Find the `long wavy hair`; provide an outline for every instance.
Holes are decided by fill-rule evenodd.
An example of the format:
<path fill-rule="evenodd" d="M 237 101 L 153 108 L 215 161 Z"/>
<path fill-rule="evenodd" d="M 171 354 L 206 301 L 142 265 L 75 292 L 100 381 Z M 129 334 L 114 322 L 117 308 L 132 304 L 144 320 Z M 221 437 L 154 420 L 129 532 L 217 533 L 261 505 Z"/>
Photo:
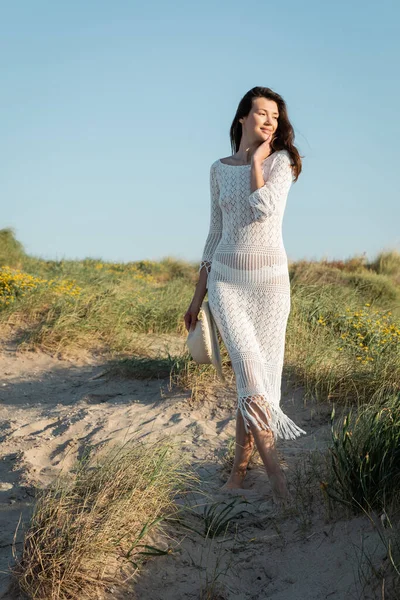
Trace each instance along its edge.
<path fill-rule="evenodd" d="M 299 153 L 293 142 L 295 136 L 293 127 L 289 120 L 286 104 L 282 97 L 271 89 L 267 87 L 258 87 L 253 88 L 246 93 L 240 101 L 230 129 L 230 140 L 233 153 L 237 152 L 239 148 L 242 136 L 242 124 L 238 121 L 249 114 L 253 105 L 253 98 L 263 97 L 276 102 L 279 111 L 278 126 L 270 145 L 273 151 L 287 149 L 292 161 L 292 169 L 296 182 L 302 170 L 302 161 Z"/>

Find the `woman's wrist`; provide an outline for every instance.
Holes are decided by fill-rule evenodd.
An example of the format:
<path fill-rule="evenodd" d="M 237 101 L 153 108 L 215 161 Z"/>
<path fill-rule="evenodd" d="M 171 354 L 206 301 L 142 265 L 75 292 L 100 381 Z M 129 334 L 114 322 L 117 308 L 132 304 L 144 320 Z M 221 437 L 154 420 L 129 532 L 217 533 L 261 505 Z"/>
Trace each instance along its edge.
<path fill-rule="evenodd" d="M 251 168 L 251 193 L 262 187 L 265 183 L 263 174 L 263 170 L 262 159 L 261 161 L 257 158 L 255 158 L 254 161 L 252 159 Z"/>
<path fill-rule="evenodd" d="M 251 164 L 254 165 L 262 167 L 263 162 L 275 151 L 270 147 L 269 152 L 267 156 L 265 156 L 265 152 L 264 150 L 263 155 L 259 154 L 257 151 L 252 155 L 251 160 Z"/>
<path fill-rule="evenodd" d="M 197 310 L 199 310 L 202 304 L 205 294 L 204 294 L 203 298 L 202 298 L 195 293 L 195 294 L 193 297 L 191 304 L 191 308 Z"/>
<path fill-rule="evenodd" d="M 261 167 L 263 161 L 259 157 L 255 157 L 253 156 L 251 160 L 251 166 L 257 167 Z"/>

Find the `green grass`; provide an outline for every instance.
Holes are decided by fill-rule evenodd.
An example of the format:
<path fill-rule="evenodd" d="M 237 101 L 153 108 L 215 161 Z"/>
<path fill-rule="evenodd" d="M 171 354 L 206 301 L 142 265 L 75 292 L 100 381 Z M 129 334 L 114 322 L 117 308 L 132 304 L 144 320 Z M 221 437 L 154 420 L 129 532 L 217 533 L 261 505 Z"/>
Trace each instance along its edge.
<path fill-rule="evenodd" d="M 332 437 L 333 441 L 331 451 L 333 480 L 329 489 L 332 497 L 352 507 L 357 511 L 364 509 L 384 510 L 390 508 L 394 502 L 398 503 L 400 495 L 400 394 L 387 399 L 382 405 L 375 404 L 362 406 L 355 415 L 351 410 L 340 422 L 332 424 Z"/>
<path fill-rule="evenodd" d="M 372 300 L 366 292 L 360 299 L 360 291 L 347 285 L 339 285 L 328 283 L 322 285 L 293 282 L 292 287 L 292 306 L 287 331 L 285 355 L 285 367 L 288 375 L 293 377 L 305 387 L 307 395 L 322 399 L 330 398 L 340 402 L 363 403 L 382 399 L 398 390 L 400 385 L 400 320 L 398 316 L 398 306 Z"/>
<path fill-rule="evenodd" d="M 26 255 L 23 246 L 15 237 L 15 231 L 11 228 L 0 229 L 0 267 L 7 265 L 18 267 L 22 264 L 26 257 Z"/>
<path fill-rule="evenodd" d="M 163 351 L 150 350 L 149 341 L 155 337 L 170 336 L 183 346 L 187 334 L 183 318 L 193 295 L 198 266 L 168 257 L 158 262 L 145 260 L 128 263 L 109 263 L 96 259 L 47 261 L 27 256 L 9 229 L 0 233 L 1 251 L 3 266 L 18 267 L 30 276 L 46 282 L 29 291 L 19 289 L 16 277 L 11 293 L 13 302 L 1 305 L 0 324 L 13 330 L 22 349 L 39 349 L 52 353 L 71 356 L 82 351 L 102 353 L 107 357 L 126 362 L 119 367 L 127 373 L 163 373 L 182 385 L 198 391 L 215 382 L 215 369 L 207 365 L 197 365 L 185 354 L 177 361 L 178 354 L 164 345 Z M 292 304 L 287 331 L 285 354 L 285 375 L 304 387 L 307 395 L 318 398 L 359 404 L 380 401 L 399 389 L 400 373 L 400 316 L 399 253 L 393 251 L 379 254 L 373 262 L 367 263 L 364 257 L 354 257 L 344 261 L 297 262 L 290 265 Z M 233 375 L 228 354 L 222 343 L 222 356 L 226 377 L 233 383 Z M 80 291 L 74 296 L 68 293 L 68 286 L 60 282 L 71 282 Z M 384 321 L 392 329 L 385 335 Z M 177 359 L 168 364 L 168 353 Z M 145 366 L 141 359 L 154 360 Z"/>
<path fill-rule="evenodd" d="M 399 508 L 400 484 L 400 253 L 395 250 L 384 250 L 369 263 L 364 256 L 354 256 L 345 261 L 300 261 L 290 264 L 291 307 L 286 336 L 284 376 L 297 385 L 304 386 L 305 396 L 352 407 L 344 420 L 333 421 L 330 472 L 320 486 L 325 497 L 355 510 L 392 510 L 396 515 Z M 175 342 L 182 348 L 187 334 L 183 318 L 191 300 L 198 277 L 198 264 L 167 257 L 160 261 L 138 261 L 127 263 L 112 263 L 96 259 L 48 261 L 28 256 L 9 228 L 0 231 L 0 326 L 15 337 L 21 349 L 37 349 L 60 355 L 74 356 L 82 351 L 100 353 L 110 360 L 109 376 L 169 379 L 170 385 L 190 389 L 193 400 L 206 394 L 213 385 L 221 386 L 212 365 L 197 365 L 186 351 L 178 352 L 168 347 Z M 206 531 L 219 535 L 230 522 L 233 505 L 210 505 L 203 514 Z M 32 554 L 20 575 L 32 586 L 40 585 L 36 577 L 42 556 Z M 136 522 L 131 548 L 135 553 L 145 527 L 157 520 L 158 511 Z M 223 370 L 229 385 L 234 387 L 234 377 L 226 347 L 221 343 Z M 303 499 L 302 527 L 308 528 L 310 508 Z M 43 548 L 44 556 L 52 555 L 57 563 L 61 547 Z M 76 549 L 89 561 L 85 540 L 77 539 Z M 63 496 L 56 496 L 49 501 L 56 511 L 61 510 Z M 47 508 L 42 504 L 38 515 L 49 528 Z M 316 484 L 314 473 L 307 482 L 308 489 Z M 49 539 L 40 538 L 41 544 L 59 542 Z M 102 537 L 94 540 L 94 545 L 108 541 Z M 86 581 L 74 561 L 73 569 Z M 398 569 L 399 557 L 393 559 L 394 570 Z M 73 591 L 77 581 L 68 579 Z M 159 339 L 163 348 L 151 345 Z M 71 505 L 73 512 L 81 509 Z"/>

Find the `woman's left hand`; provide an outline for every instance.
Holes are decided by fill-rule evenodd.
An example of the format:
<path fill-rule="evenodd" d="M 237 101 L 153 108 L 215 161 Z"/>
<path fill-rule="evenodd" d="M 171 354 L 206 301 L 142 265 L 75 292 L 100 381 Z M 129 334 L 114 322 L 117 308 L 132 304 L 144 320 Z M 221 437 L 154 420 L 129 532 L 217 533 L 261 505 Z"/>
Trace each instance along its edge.
<path fill-rule="evenodd" d="M 267 139 L 259 145 L 255 151 L 252 156 L 251 161 L 253 163 L 259 162 L 260 163 L 266 159 L 271 153 L 272 149 L 270 145 L 271 139 L 271 134 L 269 134 Z"/>

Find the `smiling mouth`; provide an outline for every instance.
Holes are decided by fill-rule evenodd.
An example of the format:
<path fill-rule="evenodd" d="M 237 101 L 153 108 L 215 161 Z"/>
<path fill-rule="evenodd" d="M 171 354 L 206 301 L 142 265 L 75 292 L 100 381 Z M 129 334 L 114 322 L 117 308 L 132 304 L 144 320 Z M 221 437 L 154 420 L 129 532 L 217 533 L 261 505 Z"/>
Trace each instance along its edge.
<path fill-rule="evenodd" d="M 261 130 L 266 133 L 271 133 L 271 131 L 270 130 L 262 129 Z"/>

